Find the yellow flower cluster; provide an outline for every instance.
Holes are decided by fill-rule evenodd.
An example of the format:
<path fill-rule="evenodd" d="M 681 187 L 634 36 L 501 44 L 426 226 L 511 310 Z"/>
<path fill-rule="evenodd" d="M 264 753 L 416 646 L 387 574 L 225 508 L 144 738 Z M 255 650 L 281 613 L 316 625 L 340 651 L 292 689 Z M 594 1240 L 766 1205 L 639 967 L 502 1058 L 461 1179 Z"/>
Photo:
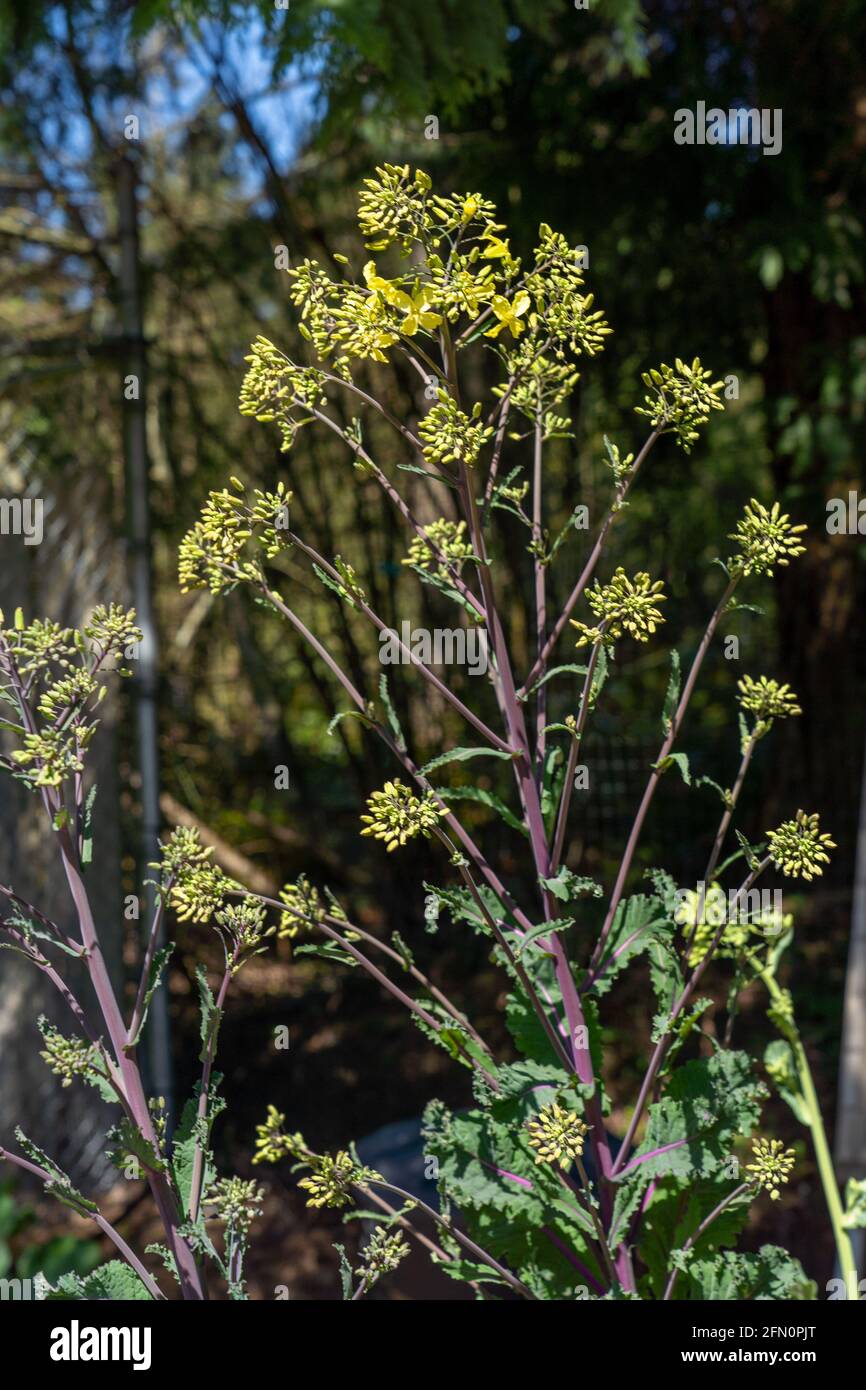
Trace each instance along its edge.
<path fill-rule="evenodd" d="M 772 575 L 774 565 L 785 566 L 806 550 L 799 537 L 808 528 L 803 524 L 792 526 L 788 514 L 782 514 L 778 501 L 769 510 L 752 498 L 734 532 L 729 537 L 738 543 L 740 554 L 730 561 L 730 568 L 745 575 Z"/>
<path fill-rule="evenodd" d="M 292 545 L 288 537 L 291 493 L 281 481 L 273 493 L 254 488 L 251 502 L 247 499 L 245 485 L 236 478 L 231 478 L 232 490 L 212 491 L 202 510 L 200 519 L 183 538 L 179 550 L 179 578 L 182 592 L 208 587 L 216 595 L 239 582 L 261 583 L 263 579 L 262 558 L 273 559 Z M 259 551 L 250 553 L 249 544 L 254 539 Z"/>
<path fill-rule="evenodd" d="M 493 428 L 479 423 L 481 407 L 477 402 L 471 416 L 465 414 L 445 391 L 440 391 L 438 401 L 421 421 L 419 425 L 419 433 L 424 443 L 424 457 L 432 464 L 462 463 L 469 467 L 473 467 L 483 446 L 493 433 Z"/>
<path fill-rule="evenodd" d="M 801 877 L 807 881 L 823 874 L 823 865 L 831 861 L 827 851 L 836 847 L 829 834 L 820 831 L 818 813 L 810 815 L 798 809 L 795 819 L 784 823 L 775 830 L 768 832 L 769 850 L 774 863 L 782 872 L 791 877 Z"/>
<path fill-rule="evenodd" d="M 638 641 L 646 642 L 664 618 L 656 604 L 666 601 L 662 581 L 652 582 L 647 572 L 639 572 L 630 580 L 622 566 L 618 568 L 608 585 L 596 580 L 594 586 L 587 590 L 586 598 L 599 623 L 593 628 L 575 620 L 569 620 L 580 634 L 576 646 L 605 642 L 608 646 L 625 632 Z"/>
<path fill-rule="evenodd" d="M 540 1109 L 537 1118 L 527 1122 L 528 1142 L 536 1152 L 536 1164 L 557 1163 L 564 1169 L 569 1168 L 574 1161 L 582 1156 L 585 1140 L 589 1127 L 577 1114 L 554 1102 Z"/>
<path fill-rule="evenodd" d="M 772 1200 L 778 1200 L 780 1193 L 779 1188 L 788 1181 L 795 1162 L 796 1155 L 793 1149 L 785 1147 L 781 1141 L 758 1138 L 753 1143 L 753 1163 L 746 1165 L 746 1171 L 752 1174 L 752 1181 L 760 1188 L 767 1190 Z"/>
<path fill-rule="evenodd" d="M 459 572 L 465 561 L 474 558 L 472 547 L 465 537 L 466 521 L 455 522 L 445 518 L 441 518 L 424 528 L 424 536 L 416 536 L 411 541 L 408 556 L 402 561 L 403 565 L 412 566 L 428 571 L 435 569 L 440 577 L 447 578 L 449 565 Z M 444 563 L 439 560 L 440 555 Z"/>
<path fill-rule="evenodd" d="M 649 418 L 653 427 L 661 432 L 673 432 L 684 451 L 689 452 L 698 435 L 698 427 L 707 423 L 713 410 L 723 410 L 724 406 L 719 397 L 724 385 L 722 381 L 710 382 L 712 373 L 703 367 L 698 357 L 690 365 L 676 357 L 674 368 L 662 362 L 661 367 L 642 374 L 642 381 L 650 389 L 644 400 L 644 405 L 635 409 L 637 413 Z"/>
<path fill-rule="evenodd" d="M 447 809 L 439 804 L 429 791 L 420 799 L 399 778 L 386 783 L 382 789 L 372 793 L 367 803 L 370 814 L 360 816 L 366 827 L 360 834 L 383 840 L 389 853 L 421 834 L 427 839 L 440 819 L 448 815 Z"/>

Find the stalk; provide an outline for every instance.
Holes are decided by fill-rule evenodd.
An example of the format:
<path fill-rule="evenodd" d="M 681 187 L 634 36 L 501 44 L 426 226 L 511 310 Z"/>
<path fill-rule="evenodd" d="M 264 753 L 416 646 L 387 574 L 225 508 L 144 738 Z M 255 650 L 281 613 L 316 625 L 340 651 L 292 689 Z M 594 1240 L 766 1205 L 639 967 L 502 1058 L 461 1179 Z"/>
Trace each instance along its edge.
<path fill-rule="evenodd" d="M 648 1066 L 628 1129 L 617 1157 L 613 1171 L 614 1177 L 621 1173 L 634 1142 L 636 1131 L 659 1070 L 670 1045 L 672 1025 L 688 1003 L 728 925 L 726 919 L 719 926 L 704 956 L 694 970 L 671 1011 L 666 1032 L 659 1039 Z M 760 875 L 772 861 L 768 855 L 751 872 L 738 891 L 735 902 L 749 890 Z"/>
<path fill-rule="evenodd" d="M 607 535 L 640 468 L 660 434 L 661 430 L 654 430 L 645 442 L 607 515 L 585 566 L 549 636 L 544 644 L 519 693 L 522 698 L 544 670 L 558 640 L 576 604 L 593 574 L 603 549 Z"/>
<path fill-rule="evenodd" d="M 197 1137 L 194 1155 L 188 1208 L 190 1220 L 195 1222 L 199 1214 L 205 1167 L 205 1154 L 206 1140 L 202 1132 L 206 1125 L 210 1082 L 215 1054 L 219 1023 L 232 975 L 236 957 L 227 965 L 215 1003 L 217 1022 L 211 1032 L 203 1064 L 197 1110 L 199 1137 Z"/>
<path fill-rule="evenodd" d="M 858 1298 L 858 1274 L 852 1244 L 844 1223 L 844 1213 L 823 1119 L 808 1060 L 799 1036 L 793 1047 L 798 1077 L 809 1114 L 809 1121 L 818 1168 L 830 1218 L 839 1262 L 848 1298 Z"/>
<path fill-rule="evenodd" d="M 514 682 L 507 646 L 494 595 L 481 521 L 469 472 L 461 463 L 461 491 L 475 551 L 481 561 L 480 572 L 483 599 L 500 679 L 499 695 L 509 743 L 521 753 L 513 763 L 537 875 L 541 880 L 550 876 L 550 856 L 523 711 Z M 598 1095 L 589 1048 L 579 1047 L 577 1041 L 586 1031 L 582 1007 L 565 946 L 556 932 L 545 943 L 553 957 L 557 983 L 562 997 L 568 1028 L 574 1070 L 581 1082 L 593 1087 L 593 1093 L 585 1106 L 590 1126 L 590 1138 L 598 1174 L 602 1217 L 609 1222 L 613 1206 L 611 1185 L 613 1162 Z M 455 352 L 446 326 L 443 331 L 443 354 L 452 391 L 458 401 Z M 624 1287 L 630 1290 L 635 1287 L 627 1252 L 623 1247 L 618 1253 L 617 1270 Z M 542 894 L 545 916 L 549 920 L 554 916 L 551 894 L 545 890 Z"/>
<path fill-rule="evenodd" d="M 612 928 L 616 910 L 620 902 L 645 820 L 662 774 L 660 766 L 673 748 L 705 657 L 719 622 L 739 581 L 739 575 L 735 574 L 731 578 L 711 617 L 694 658 L 676 710 L 649 779 L 629 836 L 601 932 L 590 962 L 590 971 L 596 971 Z"/>
<path fill-rule="evenodd" d="M 378 1178 L 370 1178 L 368 1183 L 393 1193 L 421 1210 L 479 1260 L 492 1269 L 516 1292 L 525 1298 L 536 1301 L 536 1296 L 514 1275 L 448 1219 L 417 1197 L 397 1186 Z"/>
<path fill-rule="evenodd" d="M 808 1114 L 807 1124 L 811 1131 L 816 1160 L 833 1232 L 839 1264 L 848 1297 L 858 1298 L 858 1273 L 852 1244 L 844 1223 L 844 1211 L 822 1114 L 808 1058 L 799 1034 L 795 1028 L 785 1036 L 793 1052 L 797 1076 Z M 749 952 L 749 958 L 774 1004 L 783 1003 L 783 992 L 774 977 Z"/>
<path fill-rule="evenodd" d="M 697 1229 L 687 1240 L 682 1251 L 684 1255 L 691 1250 L 700 1238 L 716 1218 L 737 1198 L 750 1188 L 751 1184 L 747 1182 L 741 1184 L 718 1203 L 715 1207 L 700 1224 Z M 663 1294 L 663 1301 L 668 1301 L 672 1299 L 673 1293 L 680 1271 L 676 1266 L 671 1272 Z"/>

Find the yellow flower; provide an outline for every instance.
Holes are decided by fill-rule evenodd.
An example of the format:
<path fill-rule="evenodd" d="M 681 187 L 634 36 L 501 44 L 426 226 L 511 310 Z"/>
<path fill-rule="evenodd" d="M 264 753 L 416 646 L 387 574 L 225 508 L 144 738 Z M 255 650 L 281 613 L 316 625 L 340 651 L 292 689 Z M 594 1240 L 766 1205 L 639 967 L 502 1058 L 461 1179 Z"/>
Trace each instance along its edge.
<path fill-rule="evenodd" d="M 434 329 L 442 323 L 442 316 L 433 310 L 428 290 L 422 286 L 414 294 L 411 301 L 411 308 L 401 325 L 401 332 L 408 336 L 414 336 L 420 327 L 429 331 Z"/>
<path fill-rule="evenodd" d="M 509 242 L 494 235 L 489 234 L 482 238 L 488 242 L 487 247 L 482 253 L 483 259 L 506 259 L 510 258 Z"/>
<path fill-rule="evenodd" d="M 519 268 L 520 262 L 513 257 L 511 253 L 508 239 L 502 239 L 493 229 L 489 229 L 482 234 L 482 240 L 488 244 L 481 253 L 482 259 L 493 260 L 500 260 L 502 264 L 502 274 L 509 276 L 514 275 Z"/>
<path fill-rule="evenodd" d="M 393 307 L 402 309 L 407 312 L 412 309 L 412 300 L 408 295 L 392 282 L 377 274 L 375 261 L 371 261 L 365 264 L 363 271 L 364 279 L 370 289 L 380 294 L 385 301 Z"/>
<path fill-rule="evenodd" d="M 530 307 L 530 296 L 524 291 L 519 291 L 513 301 L 509 301 L 505 296 L 495 295 L 491 301 L 491 307 L 495 316 L 499 321 L 495 326 L 487 331 L 485 336 L 496 338 L 503 329 L 508 328 L 514 338 L 520 337 L 526 325 L 520 320 Z"/>
<path fill-rule="evenodd" d="M 399 330 L 407 336 L 414 336 L 420 327 L 429 330 L 436 328 L 442 321 L 441 315 L 434 312 L 429 290 L 421 286 L 411 295 L 377 273 L 375 262 L 370 260 L 364 267 L 363 274 L 369 289 L 379 294 L 386 303 L 404 314 L 404 318 Z"/>

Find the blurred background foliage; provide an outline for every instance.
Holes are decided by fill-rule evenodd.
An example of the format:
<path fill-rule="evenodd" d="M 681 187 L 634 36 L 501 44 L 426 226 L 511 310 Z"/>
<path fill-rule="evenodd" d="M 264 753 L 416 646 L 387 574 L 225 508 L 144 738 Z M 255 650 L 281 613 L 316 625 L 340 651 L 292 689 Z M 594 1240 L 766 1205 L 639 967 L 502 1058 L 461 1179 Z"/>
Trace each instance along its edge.
<path fill-rule="evenodd" d="M 714 650 L 682 739 L 696 770 L 729 785 L 738 753 L 733 684 L 743 670 L 789 679 L 805 710 L 762 746 L 740 824 L 754 838 L 800 805 L 819 811 L 840 847 L 803 920 L 794 978 L 825 1087 L 833 1091 L 864 740 L 864 537 L 826 534 L 826 501 L 862 484 L 866 374 L 864 196 L 866 133 L 866 6 L 859 0 L 733 0 L 592 0 L 584 10 L 565 0 L 292 0 L 288 7 L 193 0 L 0 0 L 0 430 L 24 438 L 48 478 L 73 471 L 107 483 L 108 520 L 124 534 L 123 390 L 116 202 L 118 158 L 134 160 L 140 209 L 154 589 L 161 643 L 160 742 L 164 819 L 202 825 L 222 855 L 272 887 L 304 870 L 350 898 L 369 925 L 403 931 L 492 1030 L 501 1029 L 500 987 L 476 942 L 422 940 L 422 878 L 437 874 L 424 849 L 406 851 L 390 872 L 357 836 L 359 800 L 391 770 L 350 720 L 326 733 L 340 693 L 270 614 L 243 600 L 179 595 L 175 549 L 208 491 L 233 473 L 266 486 L 287 475 L 302 529 L 317 549 L 349 559 L 378 609 L 431 627 L 450 623 L 435 594 L 403 576 L 406 540 L 376 484 L 360 480 L 340 442 L 305 429 L 290 456 L 279 456 L 274 436 L 237 415 L 237 395 L 249 341 L 262 332 L 291 353 L 300 347 L 276 255 L 365 258 L 354 220 L 356 183 L 380 160 L 421 164 L 440 188 L 476 189 L 496 201 L 517 253 L 528 251 L 542 219 L 588 249 L 588 283 L 616 332 L 602 357 L 584 365 L 573 403 L 574 437 L 552 447 L 545 477 L 553 529 L 582 501 L 595 528 L 610 497 L 602 436 L 636 452 L 646 433 L 636 415 L 641 371 L 662 360 L 699 355 L 718 377 L 736 378 L 738 394 L 688 457 L 666 440 L 655 452 L 616 531 L 608 559 L 662 576 L 671 595 L 663 636 L 690 655 L 719 590 L 718 556 L 745 500 L 776 498 L 810 529 L 807 554 L 727 625 L 741 639 L 738 664 Z M 301 1042 L 292 1067 L 291 1102 L 314 1142 L 332 1142 L 408 1113 L 454 1082 L 367 982 L 282 958 L 257 973 L 225 1029 L 234 1115 L 223 1133 L 227 1150 L 244 1152 L 263 1105 L 264 1074 L 277 1072 L 267 1030 L 290 1015 Z M 592 735 L 605 778 L 574 829 L 569 855 L 609 880 L 657 740 L 668 663 L 659 644 L 620 661 Z M 668 779 L 643 846 L 643 862 L 694 875 L 715 820 L 713 796 Z M 673 144 L 673 112 L 697 104 L 781 108 L 783 151 Z M 290 566 L 296 608 L 366 691 L 376 690 L 378 647 L 348 611 Z M 398 710 L 420 758 L 462 738 L 447 707 L 398 669 L 393 680 Z M 649 1023 L 635 994 L 610 1037 L 614 1095 L 633 1085 Z M 367 374 L 394 414 L 416 418 L 426 408 L 418 381 L 399 364 Z M 203 945 L 190 934 L 172 981 L 181 1088 L 193 1080 L 185 1054 L 190 962 Z M 135 888 L 136 781 L 132 746 L 123 751 L 126 892 Z M 523 534 L 506 526 L 498 560 L 502 593 L 529 582 Z M 551 612 L 571 590 L 587 537 L 574 533 L 551 580 Z M 392 477 L 401 459 L 392 439 L 365 421 L 370 450 Z M 438 514 L 418 477 L 399 474 L 423 520 Z M 496 380 L 482 355 L 473 364 L 478 394 Z M 553 719 L 573 707 L 568 683 L 550 699 Z M 520 669 L 528 653 L 515 608 L 513 634 Z M 508 874 L 522 869 L 505 839 L 497 848 Z M 291 768 L 290 791 L 273 789 L 277 764 Z M 339 1095 L 339 1117 L 309 1098 Z M 140 139 L 123 138 L 128 116 L 138 116 Z"/>

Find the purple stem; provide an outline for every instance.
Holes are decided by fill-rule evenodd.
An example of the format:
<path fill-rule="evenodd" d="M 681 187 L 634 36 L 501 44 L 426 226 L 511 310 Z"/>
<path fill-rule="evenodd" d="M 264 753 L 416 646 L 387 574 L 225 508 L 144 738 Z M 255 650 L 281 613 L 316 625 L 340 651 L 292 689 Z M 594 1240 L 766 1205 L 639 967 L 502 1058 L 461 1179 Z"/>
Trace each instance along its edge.
<path fill-rule="evenodd" d="M 642 1164 L 665 1153 L 679 1148 L 692 1142 L 695 1136 L 689 1137 L 676 1141 L 635 1157 L 623 1168 L 618 1173 L 617 1180 L 622 1179 L 629 1173 Z"/>
<path fill-rule="evenodd" d="M 607 534 L 641 466 L 659 435 L 659 430 L 653 430 L 638 455 L 604 522 L 585 566 L 562 612 L 537 658 L 520 691 L 521 698 L 543 672 L 559 638 L 576 604 L 593 574 L 602 552 Z"/>
<path fill-rule="evenodd" d="M 86 1213 L 114 1244 L 145 1285 L 155 1300 L 163 1301 L 165 1297 L 153 1278 L 136 1255 L 112 1225 L 97 1211 Z M 54 1183 L 54 1176 L 47 1170 L 0 1146 L 0 1157 L 37 1177 L 46 1185 Z"/>

